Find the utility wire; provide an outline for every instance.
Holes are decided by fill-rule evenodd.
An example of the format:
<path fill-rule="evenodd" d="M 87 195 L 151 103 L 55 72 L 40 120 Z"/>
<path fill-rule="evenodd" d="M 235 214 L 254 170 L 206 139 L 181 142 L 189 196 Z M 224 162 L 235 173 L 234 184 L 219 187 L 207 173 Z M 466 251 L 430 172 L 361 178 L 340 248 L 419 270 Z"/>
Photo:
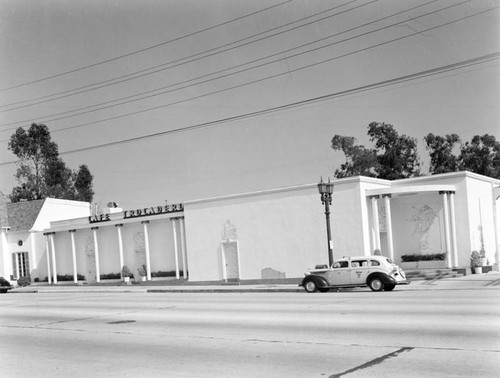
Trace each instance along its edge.
<path fill-rule="evenodd" d="M 64 155 L 98 149 L 107 148 L 126 143 L 136 142 L 142 140 L 151 139 L 181 132 L 186 132 L 231 122 L 265 115 L 290 109 L 304 106 L 333 99 L 360 93 L 420 79 L 476 65 L 495 60 L 500 58 L 500 52 L 490 54 L 419 72 L 350 89 L 312 98 L 275 107 L 216 120 L 150 134 L 97 145 L 80 148 L 61 152 L 60 155 Z M 16 163 L 16 161 L 0 163 L 0 167 Z"/>
<path fill-rule="evenodd" d="M 102 103 L 64 112 L 36 117 L 42 119 L 42 122 L 51 122 L 74 117 L 138 101 L 157 96 L 213 81 L 223 78 L 252 70 L 288 59 L 329 47 L 383 30 L 420 18 L 458 6 L 470 1 L 466 0 L 462 2 L 420 15 L 416 17 L 401 21 L 367 32 L 322 46 L 255 66 L 205 80 L 178 88 L 160 92 L 155 94 L 147 95 L 137 99 L 123 101 L 114 105 L 101 106 L 103 105 L 139 96 L 160 90 L 173 87 L 216 74 L 232 70 L 236 68 L 250 64 L 292 51 L 309 45 L 315 43 L 367 26 L 415 9 L 439 0 L 434 0 L 429 2 L 364 24 L 327 37 L 322 38 L 314 42 L 305 44 L 258 59 L 192 79 L 170 85 L 169 86 L 109 101 Z M 23 120 L 0 125 L 2 127 L 29 122 L 31 120 Z M 92 109 L 75 114 L 70 114 L 85 109 Z M 15 128 L 0 131 L 2 132 L 14 130 Z M 329 60 L 331 60 L 346 56 L 347 55 L 343 55 Z M 63 117 L 48 119 L 50 117 L 57 117 L 61 116 Z M 99 106 L 96 110 L 92 108 Z M 292 72 L 288 71 L 285 74 Z M 182 100 L 183 102 L 188 100 Z M 177 104 L 178 102 L 172 103 Z"/>
<path fill-rule="evenodd" d="M 264 37 L 229 48 L 227 47 L 285 27 L 328 12 L 360 0 L 352 0 L 348 2 L 300 19 L 264 31 L 229 43 L 188 56 L 167 62 L 144 69 L 91 84 L 39 97 L 3 105 L 0 105 L 1 108 L 33 102 L 34 103 L 11 108 L 0 112 L 6 112 L 36 105 L 43 103 L 65 98 L 114 85 L 143 77 L 174 68 L 203 59 L 226 52 L 251 44 L 316 23 L 373 3 L 380 0 L 372 0 L 366 3 L 332 15 L 301 25 Z M 159 69 L 157 68 L 168 66 L 170 67 Z M 434 0 L 430 2 L 441 1 L 439 0 Z M 204 54 L 211 53 L 208 55 Z M 154 70 L 150 72 L 147 71 Z"/>
<path fill-rule="evenodd" d="M 119 56 L 95 63 L 74 69 L 50 76 L 6 88 L 0 89 L 0 92 L 6 91 L 12 89 L 21 87 L 55 78 L 63 76 L 72 73 L 78 72 L 83 70 L 101 65 L 127 57 L 134 55 L 169 44 L 210 30 L 241 20 L 286 4 L 291 2 L 294 0 L 288 0 L 277 4 L 251 13 L 214 25 L 188 34 L 141 49 L 130 52 Z"/>

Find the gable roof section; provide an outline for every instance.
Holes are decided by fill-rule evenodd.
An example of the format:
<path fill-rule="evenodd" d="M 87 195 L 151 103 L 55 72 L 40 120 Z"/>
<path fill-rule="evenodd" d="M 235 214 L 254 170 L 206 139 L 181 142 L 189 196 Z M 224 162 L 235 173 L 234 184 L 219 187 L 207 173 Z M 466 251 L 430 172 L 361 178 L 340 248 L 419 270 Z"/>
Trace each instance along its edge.
<path fill-rule="evenodd" d="M 29 201 L 23 202 L 11 203 L 7 203 L 7 207 L 9 226 L 11 231 L 29 231 L 33 226 L 40 212 L 45 201 L 45 198 L 40 200 Z"/>

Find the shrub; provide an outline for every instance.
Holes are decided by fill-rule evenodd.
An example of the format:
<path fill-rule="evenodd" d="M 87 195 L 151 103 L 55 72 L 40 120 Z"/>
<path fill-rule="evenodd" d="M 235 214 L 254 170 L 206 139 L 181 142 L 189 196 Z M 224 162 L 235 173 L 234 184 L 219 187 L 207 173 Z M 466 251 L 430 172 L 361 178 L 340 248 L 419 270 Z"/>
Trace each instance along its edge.
<path fill-rule="evenodd" d="M 22 287 L 27 286 L 31 284 L 31 280 L 29 276 L 22 276 L 24 277 L 20 277 L 17 281 L 17 284 Z"/>
<path fill-rule="evenodd" d="M 472 251 L 470 259 L 471 259 L 471 268 L 480 267 L 482 266 L 481 255 L 478 251 Z"/>
<path fill-rule="evenodd" d="M 147 275 L 147 268 L 145 264 L 143 264 L 138 270 L 138 274 L 143 277 Z"/>
<path fill-rule="evenodd" d="M 176 276 L 176 272 L 174 271 L 158 271 L 156 272 L 152 272 L 151 275 L 153 277 L 174 277 Z M 183 275 L 183 271 L 179 271 L 179 275 L 181 276 Z"/>
<path fill-rule="evenodd" d="M 133 276 L 131 272 L 130 271 L 130 270 L 127 265 L 124 265 L 122 268 L 122 277 L 128 277 L 133 278 Z"/>
<path fill-rule="evenodd" d="M 60 281 L 73 281 L 74 279 L 73 275 L 67 274 L 65 275 L 57 275 L 57 280 Z M 85 276 L 81 275 L 82 274 L 77 274 L 77 280 L 85 280 Z M 45 277 L 44 281 L 48 281 L 48 277 Z"/>
<path fill-rule="evenodd" d="M 106 274 L 101 274 L 100 277 L 101 280 L 112 279 L 119 279 L 121 278 L 120 273 L 110 273 Z"/>
<path fill-rule="evenodd" d="M 434 254 L 424 254 L 422 255 L 418 254 L 414 254 L 402 255 L 401 258 L 403 262 L 425 261 L 442 261 L 446 259 L 446 253 L 438 253 Z"/>

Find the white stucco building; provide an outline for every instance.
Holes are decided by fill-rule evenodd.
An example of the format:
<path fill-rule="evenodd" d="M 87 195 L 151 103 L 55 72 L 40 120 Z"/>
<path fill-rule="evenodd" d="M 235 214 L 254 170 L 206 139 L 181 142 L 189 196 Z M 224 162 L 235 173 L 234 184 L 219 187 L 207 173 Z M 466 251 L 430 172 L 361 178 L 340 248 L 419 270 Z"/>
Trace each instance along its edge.
<path fill-rule="evenodd" d="M 300 278 L 306 268 L 329 262 L 324 209 L 315 184 L 242 194 L 129 210 L 120 210 L 94 217 L 88 214 L 88 204 L 82 204 L 82 213 L 76 213 L 74 201 L 67 201 L 68 209 L 65 214 L 54 212 L 50 223 L 23 231 L 33 248 L 15 246 L 24 237 L 9 231 L 2 218 L 2 274 L 7 277 L 18 274 L 13 270 L 16 253 L 28 251 L 31 277 L 56 283 L 58 275 L 84 276 L 88 282 L 101 281 L 101 275 L 120 272 L 122 266 L 127 265 L 135 276 L 141 267 L 146 266 L 146 280 L 156 279 L 160 272 L 169 272 L 175 278 L 193 281 L 216 281 Z M 470 267 L 471 250 L 484 250 L 491 265 L 498 271 L 499 253 L 499 215 L 498 204 L 500 181 L 468 172 L 459 172 L 392 181 L 363 177 L 335 180 L 331 209 L 331 226 L 334 257 L 371 254 L 376 250 L 400 263 L 402 255 L 446 253 L 445 265 L 450 268 Z M 57 200 L 46 200 L 47 209 Z"/>
<path fill-rule="evenodd" d="M 50 227 L 51 222 L 61 219 L 67 219 L 85 217 L 90 214 L 89 204 L 85 202 L 54 199 L 50 198 L 27 202 L 9 203 L 6 197 L 0 192 L 0 276 L 9 279 L 15 280 L 23 276 L 30 276 L 34 278 L 44 274 L 46 270 L 47 250 L 47 240 L 44 236 L 44 230 Z M 43 271 L 38 271 L 41 266 Z"/>

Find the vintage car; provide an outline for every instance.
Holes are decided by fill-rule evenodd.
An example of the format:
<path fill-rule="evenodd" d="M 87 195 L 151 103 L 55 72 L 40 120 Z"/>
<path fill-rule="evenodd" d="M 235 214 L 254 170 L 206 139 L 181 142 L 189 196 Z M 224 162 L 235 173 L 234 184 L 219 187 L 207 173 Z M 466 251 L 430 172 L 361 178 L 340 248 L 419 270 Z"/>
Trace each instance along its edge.
<path fill-rule="evenodd" d="M 2 277 L 0 277 L 0 293 L 6 293 L 13 288 L 10 283 L 10 282 L 5 279 Z"/>
<path fill-rule="evenodd" d="M 327 265 L 321 266 L 317 266 L 316 269 L 305 272 L 305 276 L 300 284 L 307 292 L 312 293 L 317 291 L 326 292 L 333 288 L 369 287 L 373 291 L 392 291 L 398 285 L 410 284 L 404 272 L 388 258 L 380 255 L 375 255 L 371 256 L 364 256 L 346 257 L 336 260 L 329 269 Z"/>

